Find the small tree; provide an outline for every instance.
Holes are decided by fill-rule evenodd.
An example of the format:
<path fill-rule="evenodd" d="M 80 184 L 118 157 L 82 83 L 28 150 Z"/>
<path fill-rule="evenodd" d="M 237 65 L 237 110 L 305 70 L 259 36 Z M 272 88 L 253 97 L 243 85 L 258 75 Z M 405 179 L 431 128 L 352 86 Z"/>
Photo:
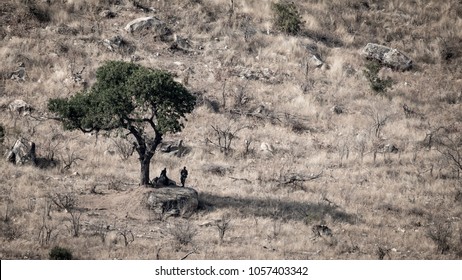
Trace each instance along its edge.
<path fill-rule="evenodd" d="M 274 13 L 275 18 L 274 19 L 274 24 L 276 28 L 285 33 L 289 35 L 297 35 L 301 31 L 301 27 L 302 21 L 297 8 L 293 2 L 285 2 L 283 1 L 279 3 L 273 3 L 271 7 Z"/>
<path fill-rule="evenodd" d="M 70 98 L 49 99 L 48 107 L 50 111 L 56 113 L 64 128 L 70 130 L 80 130 L 85 133 L 102 130 L 107 131 L 118 129 L 124 129 L 135 138 L 135 149 L 138 153 L 141 168 L 140 185 L 149 185 L 149 176 L 150 162 L 158 145 L 162 142 L 163 135 L 168 132 L 179 132 L 184 127 L 181 120 L 185 120 L 185 115 L 194 109 L 196 99 L 183 85 L 174 81 L 171 74 L 164 71 L 143 67 L 137 64 L 118 61 L 110 61 L 99 67 L 96 73 L 97 81 L 89 90 L 85 90 Z"/>

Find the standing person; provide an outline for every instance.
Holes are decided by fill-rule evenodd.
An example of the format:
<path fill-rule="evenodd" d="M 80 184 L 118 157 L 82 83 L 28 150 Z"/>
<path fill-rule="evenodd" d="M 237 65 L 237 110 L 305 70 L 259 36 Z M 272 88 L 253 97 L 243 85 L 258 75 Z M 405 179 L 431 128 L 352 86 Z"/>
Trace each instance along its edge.
<path fill-rule="evenodd" d="M 180 172 L 180 178 L 182 186 L 183 187 L 185 186 L 185 182 L 188 175 L 188 172 L 185 166 Z"/>

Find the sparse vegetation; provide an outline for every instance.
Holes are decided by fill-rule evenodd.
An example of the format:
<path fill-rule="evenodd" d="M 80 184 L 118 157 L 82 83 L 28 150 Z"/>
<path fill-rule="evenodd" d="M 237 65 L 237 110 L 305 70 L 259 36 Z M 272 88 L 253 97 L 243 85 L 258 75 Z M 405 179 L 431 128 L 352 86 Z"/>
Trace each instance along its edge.
<path fill-rule="evenodd" d="M 78 93 L 70 99 L 51 99 L 48 104 L 48 109 L 58 115 L 58 119 L 63 122 L 64 128 L 70 130 L 80 130 L 86 133 L 103 130 L 108 131 L 121 128 L 127 130 L 136 140 L 137 145 L 134 149 L 138 152 L 141 168 L 140 185 L 148 185 L 150 181 L 150 163 L 158 146 L 162 141 L 163 135 L 168 132 L 176 133 L 181 131 L 184 126 L 181 121 L 185 119 L 185 115 L 193 110 L 195 103 L 195 97 L 188 92 L 182 85 L 174 81 L 171 75 L 164 71 L 149 69 L 136 64 L 119 61 L 109 61 L 99 68 L 96 74 L 97 82 L 93 85 L 91 90 Z M 75 161 L 73 159 L 66 167 Z"/>
<path fill-rule="evenodd" d="M 462 259 L 461 186 L 462 55 L 460 49 L 462 4 L 458 0 L 438 1 L 364 1 L 360 0 L 304 1 L 247 0 L 155 1 L 77 0 L 67 1 L 4 0 L 0 6 L 0 59 L 0 117 L 3 134 L 0 185 L 1 259 L 49 259 L 50 249 L 58 245 L 80 258 L 93 259 Z M 182 219 L 174 206 L 182 200 L 170 202 L 173 211 L 159 213 L 146 207 L 143 199 L 152 189 L 138 186 L 166 168 L 168 178 L 179 183 L 181 168 L 188 167 L 187 186 L 199 192 L 198 211 Z M 395 49 L 412 60 L 412 68 L 403 70 L 363 60 L 361 54 L 369 42 Z M 35 143 L 37 165 L 7 163 L 3 152 L 21 138 Z M 171 33 L 158 37 L 155 25 L 132 32 L 122 30 L 131 20 L 154 15 Z M 26 103 L 32 110 L 15 110 L 13 105 Z M 153 104 L 161 111 L 154 117 Z"/>
<path fill-rule="evenodd" d="M 288 2 L 283 1 L 276 3 L 272 3 L 271 7 L 274 13 L 274 24 L 276 28 L 285 33 L 291 35 L 297 35 L 301 30 L 302 21 L 297 7 L 294 2 Z"/>

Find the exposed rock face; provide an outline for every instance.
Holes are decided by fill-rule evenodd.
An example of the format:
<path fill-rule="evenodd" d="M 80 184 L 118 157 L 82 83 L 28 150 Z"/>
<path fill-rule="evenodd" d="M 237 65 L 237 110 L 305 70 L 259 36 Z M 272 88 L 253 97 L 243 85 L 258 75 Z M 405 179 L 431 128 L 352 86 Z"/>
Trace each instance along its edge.
<path fill-rule="evenodd" d="M 130 22 L 125 26 L 125 30 L 128 32 L 132 33 L 140 31 L 145 29 L 149 29 L 153 31 L 154 32 L 154 36 L 158 36 L 161 37 L 170 34 L 170 31 L 167 26 L 164 22 L 156 18 L 152 17 L 142 17 L 144 18 L 139 18 L 134 20 Z"/>
<path fill-rule="evenodd" d="M 36 160 L 35 145 L 35 143 L 26 141 L 25 139 L 21 138 L 16 141 L 14 145 L 11 149 L 7 154 L 7 160 L 15 164 L 23 164 L 27 162 L 31 162 L 35 164 Z"/>
<path fill-rule="evenodd" d="M 176 186 L 174 187 L 167 187 L 159 188 L 147 193 L 146 198 L 146 203 L 148 208 L 158 214 L 165 215 L 178 216 L 185 217 L 189 217 L 197 210 L 198 206 L 198 195 L 197 191 L 191 188 L 185 188 Z"/>
<path fill-rule="evenodd" d="M 361 55 L 368 59 L 376 60 L 381 63 L 393 69 L 403 71 L 408 70 L 412 68 L 413 64 L 412 60 L 404 54 L 396 49 L 390 48 L 385 46 L 372 43 L 368 43 L 361 52 Z"/>

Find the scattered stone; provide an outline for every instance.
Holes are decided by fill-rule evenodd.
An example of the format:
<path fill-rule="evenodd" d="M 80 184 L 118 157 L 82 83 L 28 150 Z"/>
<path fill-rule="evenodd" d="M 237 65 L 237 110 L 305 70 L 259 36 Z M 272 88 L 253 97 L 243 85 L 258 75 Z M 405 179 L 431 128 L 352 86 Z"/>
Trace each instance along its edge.
<path fill-rule="evenodd" d="M 368 59 L 375 60 L 384 65 L 393 69 L 403 71 L 411 69 L 413 65 L 413 61 L 403 53 L 396 49 L 390 48 L 386 46 L 381 45 L 372 43 L 368 43 L 361 52 L 361 55 Z"/>
<path fill-rule="evenodd" d="M 187 218 L 191 216 L 197 210 L 199 202 L 198 201 L 198 195 L 197 191 L 191 188 L 185 187 L 176 187 L 169 187 L 159 188 L 147 193 L 146 200 L 146 204 L 149 209 L 153 211 L 157 214 L 166 215 L 179 216 Z"/>

